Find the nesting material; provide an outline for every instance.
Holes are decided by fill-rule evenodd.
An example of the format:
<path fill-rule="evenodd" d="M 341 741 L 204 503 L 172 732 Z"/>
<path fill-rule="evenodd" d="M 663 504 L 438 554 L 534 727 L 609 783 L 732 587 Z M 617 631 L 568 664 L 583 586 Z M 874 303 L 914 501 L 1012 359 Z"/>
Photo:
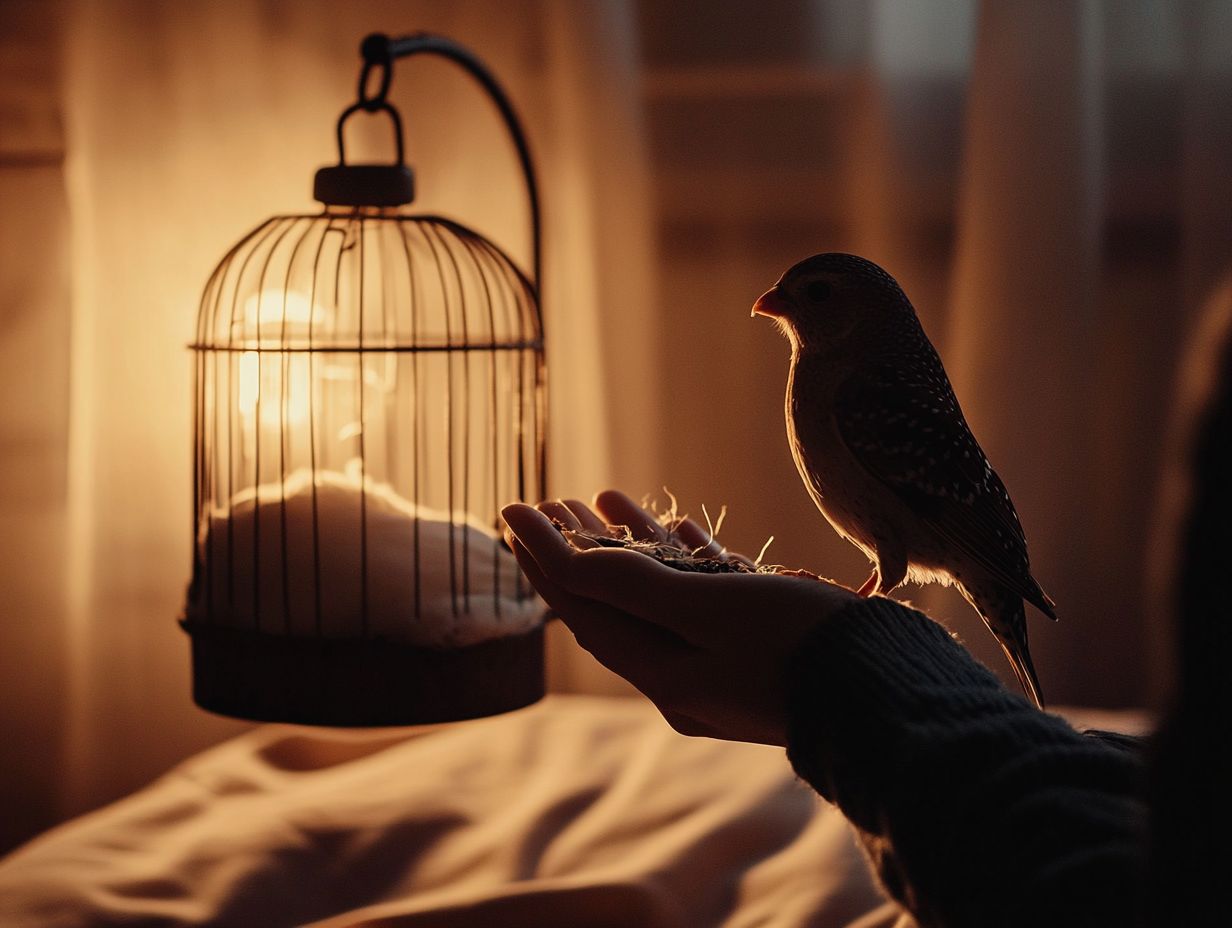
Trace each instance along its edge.
<path fill-rule="evenodd" d="M 684 543 L 673 529 L 682 519 L 673 515 L 663 521 L 668 532 L 665 540 L 650 541 L 635 538 L 626 526 L 608 526 L 608 534 L 599 534 L 581 530 L 573 530 L 559 523 L 554 523 L 565 539 L 577 550 L 587 550 L 602 547 L 627 549 L 646 555 L 676 570 L 697 573 L 725 573 L 772 574 L 822 579 L 817 575 L 805 570 L 750 562 L 738 557 L 725 554 L 717 556 L 700 553 L 701 549 L 692 548 Z"/>
<path fill-rule="evenodd" d="M 545 609 L 521 575 L 515 560 L 492 530 L 465 516 L 415 506 L 385 485 L 334 472 L 317 472 L 315 483 L 309 470 L 292 473 L 281 485 L 264 484 L 236 496 L 229 507 L 214 510 L 199 535 L 206 575 L 198 578 L 186 612 L 189 622 L 298 638 L 367 638 L 438 649 L 455 649 L 529 632 L 541 625 Z"/>

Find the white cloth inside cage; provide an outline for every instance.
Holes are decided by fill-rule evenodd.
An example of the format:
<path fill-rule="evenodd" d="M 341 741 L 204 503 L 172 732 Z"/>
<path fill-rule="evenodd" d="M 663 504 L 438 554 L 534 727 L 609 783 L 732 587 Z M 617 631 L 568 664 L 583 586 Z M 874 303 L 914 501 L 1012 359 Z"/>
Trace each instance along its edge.
<path fill-rule="evenodd" d="M 336 472 L 298 470 L 279 484 L 262 484 L 232 497 L 230 508 L 215 508 L 198 535 L 203 570 L 188 609 L 189 620 L 292 636 L 378 637 L 426 647 L 455 648 L 530 631 L 543 621 L 544 605 L 532 592 L 497 534 L 465 513 L 427 509 L 402 498 L 387 485 Z"/>

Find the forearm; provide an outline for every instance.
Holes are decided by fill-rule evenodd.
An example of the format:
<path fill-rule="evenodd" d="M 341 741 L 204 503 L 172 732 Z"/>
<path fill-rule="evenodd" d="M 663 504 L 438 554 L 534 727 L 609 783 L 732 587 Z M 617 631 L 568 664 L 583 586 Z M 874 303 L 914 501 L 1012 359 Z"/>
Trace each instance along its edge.
<path fill-rule="evenodd" d="M 1140 764 L 1133 755 L 1081 736 L 1062 720 L 1039 712 L 1005 689 L 940 627 L 919 613 L 879 597 L 845 609 L 816 630 L 798 654 L 791 672 L 789 755 L 798 773 L 838 806 L 861 831 L 889 889 L 925 925 L 966 926 L 1068 924 L 1125 924 L 1136 909 L 1135 877 L 1142 860 Z"/>

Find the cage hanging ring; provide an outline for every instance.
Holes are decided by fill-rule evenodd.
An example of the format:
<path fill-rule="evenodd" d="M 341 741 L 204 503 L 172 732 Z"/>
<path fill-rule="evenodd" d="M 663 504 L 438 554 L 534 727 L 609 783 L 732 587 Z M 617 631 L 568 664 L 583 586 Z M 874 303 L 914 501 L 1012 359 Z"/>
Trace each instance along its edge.
<path fill-rule="evenodd" d="M 368 112 L 374 112 L 382 107 L 386 101 L 392 78 L 392 69 L 390 60 L 366 60 L 360 74 L 358 86 L 358 104 Z M 369 94 L 369 85 L 372 70 L 376 67 L 381 68 L 380 81 L 375 94 Z"/>
<path fill-rule="evenodd" d="M 344 127 L 348 118 L 357 112 L 385 112 L 391 120 L 394 135 L 396 154 L 394 165 L 401 166 L 405 164 L 403 130 L 401 118 L 397 109 L 385 100 L 381 100 L 373 104 L 362 101 L 353 104 L 343 111 L 339 118 L 336 131 L 339 156 L 339 165 L 346 165 L 344 133 Z"/>

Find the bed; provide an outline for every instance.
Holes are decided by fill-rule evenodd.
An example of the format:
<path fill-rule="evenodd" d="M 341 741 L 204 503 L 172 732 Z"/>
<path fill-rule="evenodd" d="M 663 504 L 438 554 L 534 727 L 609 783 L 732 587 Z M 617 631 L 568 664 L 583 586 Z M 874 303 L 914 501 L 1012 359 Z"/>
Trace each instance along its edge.
<path fill-rule="evenodd" d="M 896 919 L 874 884 L 844 820 L 793 776 L 781 749 L 680 737 L 641 700 L 554 695 L 536 706 L 503 716 L 427 728 L 351 731 L 266 725 L 185 761 L 140 792 L 42 835 L 0 862 L 0 923 L 7 928 L 79 928 L 118 925 L 351 928 L 450 928 L 454 926 L 851 926 L 888 928 Z M 1126 730 L 1117 718 L 1087 716 L 1084 723 Z"/>

